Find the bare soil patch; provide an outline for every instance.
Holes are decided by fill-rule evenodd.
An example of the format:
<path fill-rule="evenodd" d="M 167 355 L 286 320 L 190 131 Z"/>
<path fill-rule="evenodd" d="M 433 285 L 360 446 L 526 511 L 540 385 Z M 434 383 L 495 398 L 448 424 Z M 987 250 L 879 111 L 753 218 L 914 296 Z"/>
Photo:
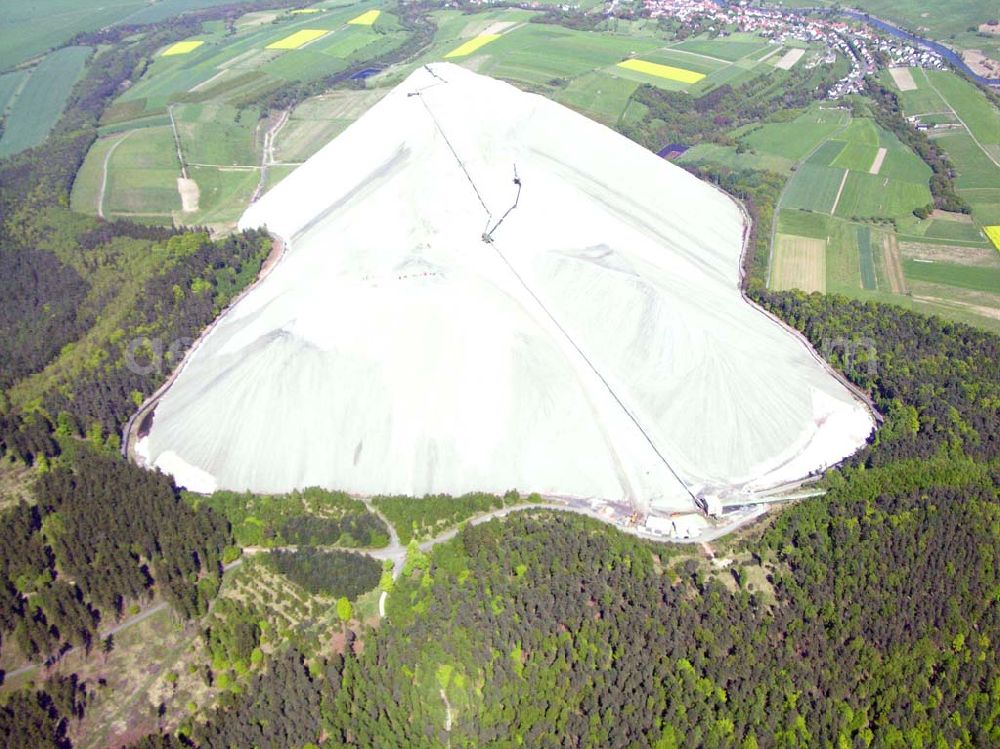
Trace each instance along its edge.
<path fill-rule="evenodd" d="M 995 77 L 1000 75 L 1000 62 L 986 55 L 980 50 L 971 50 L 963 50 L 962 55 L 963 59 L 970 68 L 976 73 L 985 77 Z M 994 28 L 1000 29 L 1000 26 Z"/>
<path fill-rule="evenodd" d="M 916 90 L 917 86 L 909 69 L 904 67 L 891 67 L 889 71 L 896 85 L 900 91 L 905 91 Z"/>
<path fill-rule="evenodd" d="M 788 50 L 778 61 L 774 63 L 776 68 L 777 67 L 784 70 L 790 70 L 801 58 L 804 54 L 805 50 L 798 48 Z"/>
<path fill-rule="evenodd" d="M 887 153 L 887 149 L 884 147 L 880 147 L 877 152 L 877 153 L 869 170 L 869 173 L 875 175 L 879 174 L 881 168 Z"/>
<path fill-rule="evenodd" d="M 962 223 L 973 223 L 973 219 L 971 215 L 956 212 L 952 212 L 939 209 L 932 210 L 931 217 L 934 219 L 952 221 Z"/>
<path fill-rule="evenodd" d="M 926 261 L 954 263 L 973 266 L 996 267 L 1000 264 L 1000 255 L 995 251 L 989 248 L 964 247 L 958 246 L 923 244 L 911 242 L 902 242 L 900 246 L 902 255 L 907 258 Z"/>
<path fill-rule="evenodd" d="M 177 180 L 177 186 L 182 202 L 182 209 L 184 213 L 196 212 L 199 207 L 200 192 L 197 184 L 194 179 L 189 178 L 179 177 Z"/>

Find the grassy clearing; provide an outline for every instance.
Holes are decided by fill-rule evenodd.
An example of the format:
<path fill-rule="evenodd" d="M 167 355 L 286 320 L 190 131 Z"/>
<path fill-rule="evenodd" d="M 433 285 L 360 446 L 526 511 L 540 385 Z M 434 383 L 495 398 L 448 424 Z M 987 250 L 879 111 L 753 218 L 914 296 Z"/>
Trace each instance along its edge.
<path fill-rule="evenodd" d="M 926 228 L 924 236 L 935 239 L 954 240 L 962 242 L 982 242 L 982 234 L 976 224 L 960 222 L 937 220 L 932 220 Z"/>
<path fill-rule="evenodd" d="M 8 156 L 41 144 L 46 138 L 58 119 L 65 105 L 71 89 L 83 73 L 84 66 L 92 50 L 88 47 L 75 46 L 61 49 L 48 55 L 31 73 L 13 104 L 7 117 L 0 145 L 0 157 Z"/>
<path fill-rule="evenodd" d="M 712 163 L 721 164 L 736 169 L 768 170 L 783 174 L 790 175 L 795 164 L 793 160 L 777 155 L 757 150 L 738 152 L 736 148 L 710 143 L 702 143 L 688 150 L 677 159 L 679 164 L 694 165 L 706 163 Z"/>
<path fill-rule="evenodd" d="M 153 214 L 169 216 L 175 210 L 179 211 L 181 206 L 176 180 L 180 173 L 180 166 L 177 161 L 172 133 L 169 127 L 145 129 L 140 137 L 130 137 L 117 147 L 108 162 L 108 175 L 105 199 L 105 211 L 109 214 Z"/>
<path fill-rule="evenodd" d="M 819 147 L 808 159 L 808 163 L 824 166 L 830 166 L 837 158 L 845 146 L 845 142 L 838 140 L 828 140 Z"/>
<path fill-rule="evenodd" d="M 207 225 L 217 229 L 232 229 L 248 204 L 259 179 L 258 170 L 227 171 L 223 169 L 210 167 L 192 167 L 189 171 L 192 178 L 198 183 L 200 191 L 199 211 L 195 213 L 184 214 L 183 219 L 184 223 L 192 226 Z"/>
<path fill-rule="evenodd" d="M 854 142 L 846 142 L 831 165 L 837 167 L 855 171 L 866 172 L 872 164 L 878 152 L 878 146 L 866 143 Z"/>
<path fill-rule="evenodd" d="M 179 105 L 173 109 L 183 153 L 186 163 L 228 166 L 239 165 L 257 165 L 259 161 L 255 140 L 256 122 L 251 113 L 240 111 L 229 105 L 212 104 Z"/>

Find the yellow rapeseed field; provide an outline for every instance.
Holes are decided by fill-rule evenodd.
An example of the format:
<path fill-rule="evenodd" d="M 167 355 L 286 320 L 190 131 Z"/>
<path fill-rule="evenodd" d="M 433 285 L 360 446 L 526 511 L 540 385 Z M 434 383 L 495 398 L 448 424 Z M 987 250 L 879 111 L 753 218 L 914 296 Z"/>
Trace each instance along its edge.
<path fill-rule="evenodd" d="M 706 77 L 704 74 L 681 68 L 635 59 L 629 59 L 617 64 L 617 66 L 630 70 L 684 83 L 697 83 Z"/>
<path fill-rule="evenodd" d="M 204 42 L 200 40 L 194 40 L 192 41 L 183 41 L 175 43 L 166 49 L 162 54 L 162 56 L 173 56 L 187 54 L 204 44 Z"/>
<path fill-rule="evenodd" d="M 312 29 L 302 29 L 286 37 L 267 45 L 267 49 L 296 49 L 328 33 L 328 30 Z"/>
<path fill-rule="evenodd" d="M 1000 252 L 1000 225 L 992 225 L 983 227 L 987 236 L 993 244 L 996 249 Z"/>
<path fill-rule="evenodd" d="M 372 26 L 379 16 L 381 11 L 379 10 L 369 10 L 349 21 L 348 24 L 355 25 L 363 25 Z"/>
<path fill-rule="evenodd" d="M 464 56 L 471 54 L 483 46 L 500 38 L 500 34 L 486 34 L 472 38 L 445 55 L 446 58 L 450 58 Z"/>

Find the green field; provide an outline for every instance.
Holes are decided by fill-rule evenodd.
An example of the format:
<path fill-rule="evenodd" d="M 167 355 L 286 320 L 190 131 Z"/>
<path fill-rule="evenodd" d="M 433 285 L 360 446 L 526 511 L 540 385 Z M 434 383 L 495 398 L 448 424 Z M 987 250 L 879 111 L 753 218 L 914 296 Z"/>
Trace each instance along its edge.
<path fill-rule="evenodd" d="M 938 136 L 934 139 L 946 152 L 953 162 L 959 174 L 956 184 L 960 191 L 972 188 L 991 188 L 1000 184 L 1000 168 L 990 160 L 969 134 L 963 131 L 951 131 L 947 134 Z"/>
<path fill-rule="evenodd" d="M 739 169 L 761 169 L 791 175 L 796 162 L 807 156 L 816 148 L 816 153 L 808 161 L 827 166 L 843 148 L 843 143 L 821 141 L 834 134 L 850 121 L 849 113 L 841 108 L 817 105 L 809 108 L 790 121 L 766 122 L 744 127 L 730 133 L 740 142 L 740 148 L 708 143 L 696 145 L 677 160 L 681 164 L 716 163 Z"/>
<path fill-rule="evenodd" d="M 1000 162 L 1000 113 L 973 84 L 948 71 L 926 70 L 925 75 L 930 86 L 939 93 L 985 151 Z"/>
<path fill-rule="evenodd" d="M 860 142 L 846 142 L 830 166 L 856 171 L 867 172 L 872 164 L 879 149 L 877 145 Z"/>
<path fill-rule="evenodd" d="M 688 39 L 676 45 L 677 49 L 734 62 L 745 57 L 759 57 L 767 50 L 775 48 L 771 43 L 758 37 L 754 38 L 746 38 L 745 34 L 743 37 L 729 37 L 713 39 Z"/>
<path fill-rule="evenodd" d="M 230 4 L 233 0 L 158 0 L 154 3 L 147 0 L 102 0 L 98 3 L 75 0 L 32 0 L 32 2 L 6 2 L 0 15 L 0 35 L 5 41 L 0 47 L 0 70 L 13 66 L 66 42 L 79 33 L 96 30 L 118 24 L 141 24 L 159 21 L 186 11 Z"/>
<path fill-rule="evenodd" d="M 884 176 L 852 171 L 849 174 L 835 211 L 836 215 L 844 217 L 881 218 L 909 215 L 916 208 L 927 205 L 932 201 L 928 185 L 894 180 Z"/>
<path fill-rule="evenodd" d="M 986 243 L 980 230 L 975 224 L 955 221 L 941 220 L 931 220 L 924 233 L 924 237 L 947 240 L 955 240 L 961 242 L 969 242 Z"/>
<path fill-rule="evenodd" d="M 108 178 L 104 204 L 106 214 L 138 214 L 170 217 L 173 211 L 179 211 L 181 207 L 176 181 L 180 174 L 170 127 L 149 128 L 140 135 L 134 135 L 122 141 L 115 149 L 108 163 Z"/>
<path fill-rule="evenodd" d="M 910 259 L 904 261 L 904 269 L 908 279 L 924 281 L 976 291 L 997 293 L 1000 289 L 1000 268 L 992 267 L 981 267 L 940 262 L 920 262 Z"/>
<path fill-rule="evenodd" d="M 27 70 L 21 70 L 1 75 L 0 76 L 0 118 L 2 118 L 6 112 L 8 106 L 15 97 L 26 80 L 29 74 Z"/>
<path fill-rule="evenodd" d="M 888 218 L 906 216 L 916 208 L 928 204 L 931 200 L 928 184 L 931 173 L 929 168 L 908 148 L 894 136 L 880 128 L 869 118 L 855 118 L 846 125 L 814 125 L 821 135 L 807 141 L 808 129 L 798 136 L 803 142 L 797 142 L 794 130 L 788 133 L 785 142 L 789 153 L 801 152 L 804 144 L 815 149 L 799 167 L 789 184 L 782 199 L 782 207 L 835 213 L 841 217 Z M 870 174 L 881 147 L 887 151 L 877 174 Z M 847 174 L 838 201 L 836 198 L 845 170 Z M 768 124 L 767 129 L 779 127 Z"/>
<path fill-rule="evenodd" d="M 632 94 L 638 86 L 637 82 L 618 77 L 599 71 L 595 71 L 576 78 L 557 94 L 557 101 L 591 118 L 609 125 L 614 125 L 619 121 Z"/>
<path fill-rule="evenodd" d="M 255 141 L 256 119 L 250 112 L 240 112 L 234 108 L 223 104 L 206 103 L 174 106 L 174 114 L 185 160 L 189 164 L 205 164 L 215 166 L 256 166 L 259 162 Z"/>
<path fill-rule="evenodd" d="M 385 52 L 401 43 L 403 37 L 396 16 L 384 11 L 373 27 L 348 26 L 345 22 L 376 4 L 367 2 L 338 8 L 331 8 L 320 14 L 294 14 L 276 11 L 270 14 L 248 14 L 254 22 L 236 23 L 236 34 L 230 34 L 224 25 L 214 26 L 193 38 L 205 43 L 189 54 L 155 58 L 143 77 L 120 98 L 119 102 L 142 101 L 145 112 L 159 112 L 170 102 L 212 100 L 235 103 L 264 91 L 276 90 L 288 82 L 313 80 L 345 70 L 351 62 Z M 330 34 L 300 49 L 284 50 L 266 49 L 267 45 L 290 34 L 308 28 L 328 29 Z M 274 16 L 274 21 L 262 22 Z"/>
<path fill-rule="evenodd" d="M 795 162 L 806 156 L 824 140 L 832 135 L 847 122 L 848 114 L 842 110 L 817 109 L 803 114 L 791 122 L 783 123 L 768 123 L 755 127 L 746 136 L 741 136 L 741 140 L 755 150 L 777 155 Z M 823 144 L 820 150 L 826 149 L 829 144 Z M 838 150 L 843 146 L 828 146 Z"/>
<path fill-rule="evenodd" d="M 795 210 L 783 209 L 778 214 L 777 232 L 820 239 L 826 239 L 830 234 L 830 220 L 826 215 Z"/>
<path fill-rule="evenodd" d="M 98 212 L 98 203 L 101 184 L 103 180 L 105 159 L 112 148 L 117 149 L 117 144 L 123 136 L 117 135 L 98 139 L 89 150 L 86 158 L 75 178 L 71 194 L 71 206 L 72 210 L 84 213 L 94 214 Z"/>
<path fill-rule="evenodd" d="M 109 107 L 102 118 L 100 135 L 130 134 L 108 159 L 107 187 L 103 203 L 106 214 L 164 223 L 207 224 L 222 229 L 232 226 L 246 206 L 259 181 L 263 131 L 256 107 L 245 104 L 294 82 L 307 81 L 335 73 L 395 47 L 406 37 L 395 15 L 383 11 L 373 27 L 349 26 L 347 22 L 375 4 L 367 2 L 327 7 L 318 14 L 295 14 L 285 11 L 260 11 L 240 17 L 231 25 L 211 22 L 189 40 L 203 43 L 187 54 L 153 57 L 143 76 Z M 298 164 L 331 139 L 385 92 L 374 93 L 360 92 L 364 104 L 314 118 L 293 116 L 277 141 L 279 153 Z M 73 206 L 85 212 L 95 213 L 104 172 L 104 158 L 113 144 L 106 137 L 96 141 L 73 188 Z M 184 160 L 200 191 L 197 211 L 181 213 L 176 181 L 179 174 L 167 110 L 173 110 Z M 300 49 L 267 50 L 267 44 L 304 28 L 330 29 L 331 33 Z M 279 163 L 268 176 L 267 185 L 273 185 L 290 170 Z M 151 149 L 162 155 L 163 163 L 146 163 L 155 156 Z"/>
<path fill-rule="evenodd" d="M 1000 113 L 987 100 L 977 88 L 948 71 L 914 69 L 910 69 L 919 90 L 899 94 L 905 115 L 911 116 L 931 112 L 944 113 L 933 117 L 921 117 L 922 122 L 945 121 L 953 124 L 929 131 L 930 138 L 947 153 L 958 173 L 956 184 L 958 192 L 971 206 L 973 216 L 980 225 L 989 225 L 1000 221 Z M 894 170 L 887 160 L 884 169 Z"/>
<path fill-rule="evenodd" d="M 828 213 L 832 210 L 835 199 L 844 174 L 844 170 L 810 163 L 801 164 L 787 186 L 782 198 L 781 205 L 785 208 L 800 209 Z"/>
<path fill-rule="evenodd" d="M 873 257 L 871 230 L 869 226 L 859 226 L 857 229 L 857 236 L 859 256 L 860 274 L 862 287 L 866 289 L 878 289 L 878 284 L 876 278 L 874 255 Z"/>
<path fill-rule="evenodd" d="M 6 120 L 3 135 L 0 139 L 0 157 L 4 157 L 35 146 L 43 142 L 61 114 L 73 86 L 80 77 L 91 51 L 90 47 L 66 47 L 50 54 L 33 70 L 12 105 Z"/>

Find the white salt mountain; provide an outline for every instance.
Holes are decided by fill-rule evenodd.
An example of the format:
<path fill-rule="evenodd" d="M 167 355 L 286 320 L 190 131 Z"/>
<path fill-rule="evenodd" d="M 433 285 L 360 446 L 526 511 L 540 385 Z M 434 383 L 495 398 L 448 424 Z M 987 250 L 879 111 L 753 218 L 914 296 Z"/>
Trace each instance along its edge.
<path fill-rule="evenodd" d="M 452 65 L 442 64 L 420 69 L 246 212 L 241 227 L 266 227 L 287 242 L 286 254 L 270 275 L 221 318 L 161 400 L 142 453 L 189 488 L 279 492 L 316 485 L 367 494 L 523 490 L 547 494 L 631 500 L 641 507 L 687 509 L 698 492 L 732 493 L 778 485 L 840 460 L 862 445 L 873 426 L 868 413 L 793 335 L 744 301 L 737 290 L 743 224 L 740 211 L 728 197 L 610 130 L 544 98 Z"/>

